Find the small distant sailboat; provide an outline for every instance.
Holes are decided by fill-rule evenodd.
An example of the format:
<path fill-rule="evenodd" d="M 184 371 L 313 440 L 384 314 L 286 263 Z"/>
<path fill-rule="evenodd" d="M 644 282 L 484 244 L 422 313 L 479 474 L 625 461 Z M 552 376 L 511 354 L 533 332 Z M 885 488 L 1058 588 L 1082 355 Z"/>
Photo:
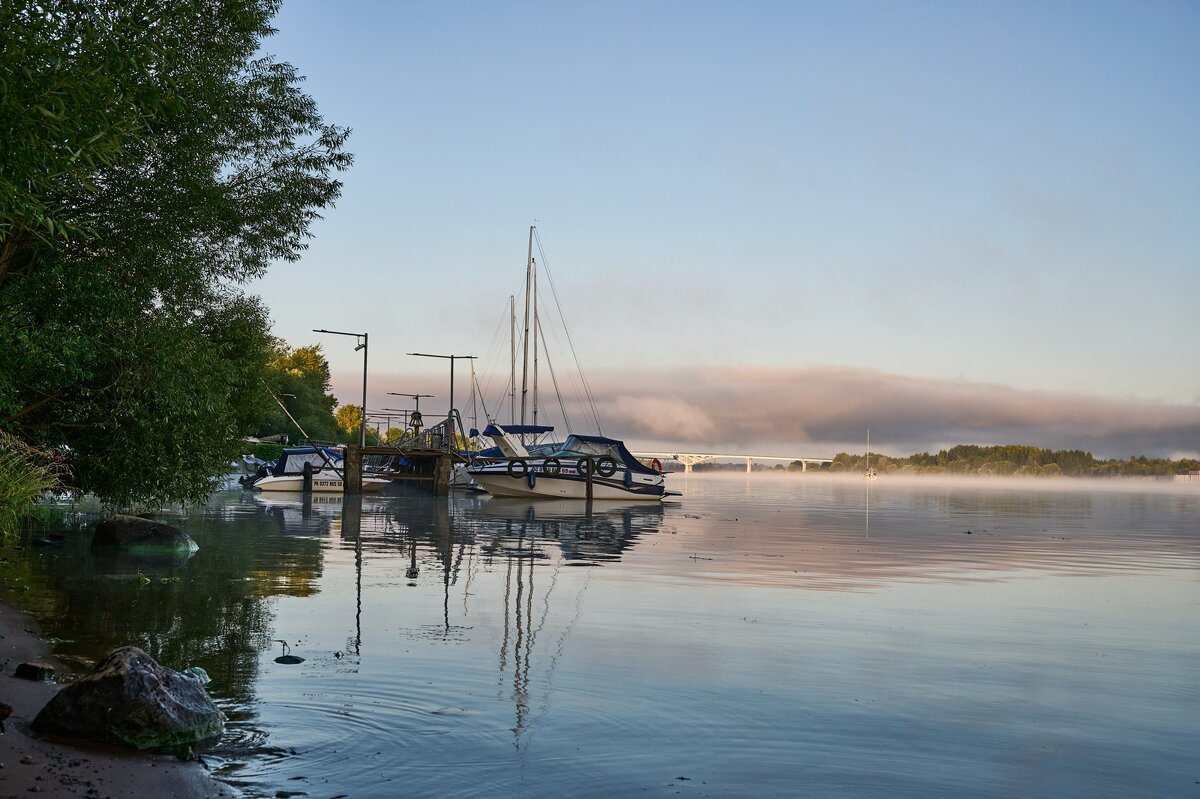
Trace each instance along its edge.
<path fill-rule="evenodd" d="M 869 430 L 868 428 L 867 435 L 866 464 L 864 478 L 869 480 L 876 479 L 878 475 L 875 469 L 870 466 L 870 453 Z"/>

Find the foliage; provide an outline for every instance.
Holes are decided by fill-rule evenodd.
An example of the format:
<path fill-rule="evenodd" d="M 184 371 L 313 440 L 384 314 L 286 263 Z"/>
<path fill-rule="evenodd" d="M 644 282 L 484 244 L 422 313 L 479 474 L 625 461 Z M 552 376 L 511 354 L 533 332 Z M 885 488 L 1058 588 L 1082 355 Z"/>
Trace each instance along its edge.
<path fill-rule="evenodd" d="M 253 446 L 251 454 L 263 461 L 273 461 L 277 460 L 281 457 L 284 445 L 268 443 L 258 443 Z"/>
<path fill-rule="evenodd" d="M 330 393 L 330 369 L 319 344 L 292 349 L 282 341 L 275 341 L 273 355 L 266 371 L 265 382 L 274 396 L 267 399 L 252 427 L 253 436 L 265 436 L 286 433 L 291 441 L 301 440 L 305 434 L 316 441 L 335 441 L 339 435 L 333 412 L 338 400 Z"/>
<path fill-rule="evenodd" d="M 276 352 L 265 307 L 236 288 L 275 261 L 295 260 L 304 248 L 310 222 L 339 196 L 341 185 L 331 174 L 348 166 L 352 157 L 341 151 L 347 132 L 323 123 L 312 100 L 299 90 L 295 68 L 256 54 L 278 4 L 273 0 L 115 0 L 47 5 L 31 0 L 5 0 L 0 12 L 0 111 L 5 122 L 0 158 L 0 382 L 0 427 L 39 449 L 68 451 L 72 485 L 118 505 L 197 499 L 211 490 L 269 400 L 262 378 Z"/>
<path fill-rule="evenodd" d="M 870 466 L 880 472 L 1041 476 L 1164 476 L 1200 470 L 1200 461 L 1190 460 L 1151 459 L 1141 456 L 1133 456 L 1124 460 L 1099 460 L 1090 453 L 1079 450 L 1052 450 L 1024 445 L 1000 445 L 994 446 L 959 445 L 935 454 L 922 453 L 896 458 L 870 452 Z M 860 472 L 866 469 L 868 456 L 841 452 L 834 457 L 831 471 Z"/>
<path fill-rule="evenodd" d="M 14 437 L 0 433 L 0 537 L 6 537 L 15 531 L 20 520 L 30 509 L 35 501 L 45 493 L 58 487 L 61 470 L 61 464 L 57 458 L 29 447 Z"/>
<path fill-rule="evenodd" d="M 338 408 L 335 413 L 335 417 L 340 428 L 347 433 L 357 433 L 363 421 L 363 410 L 361 406 L 351 404 L 347 404 Z"/>

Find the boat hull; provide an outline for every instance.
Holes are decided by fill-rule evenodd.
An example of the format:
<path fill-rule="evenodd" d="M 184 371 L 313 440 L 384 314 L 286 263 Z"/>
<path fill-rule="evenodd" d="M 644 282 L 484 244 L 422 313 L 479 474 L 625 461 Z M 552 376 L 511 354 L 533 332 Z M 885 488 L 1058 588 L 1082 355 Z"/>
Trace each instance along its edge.
<path fill-rule="evenodd" d="M 468 473 L 475 482 L 493 496 L 506 497 L 572 499 L 586 499 L 588 495 L 587 476 L 563 467 L 558 474 L 547 474 L 532 461 L 527 472 L 515 474 L 503 463 L 468 469 Z M 632 474 L 627 478 L 624 470 L 619 470 L 610 477 L 592 476 L 592 498 L 596 500 L 661 501 L 665 492 L 661 475 Z"/>
<path fill-rule="evenodd" d="M 304 492 L 304 479 L 303 475 L 267 476 L 255 482 L 252 488 L 267 492 Z M 312 492 L 317 493 L 344 492 L 344 482 L 340 477 L 314 474 L 312 478 Z M 363 492 L 371 493 L 381 490 L 389 484 L 390 480 L 381 478 L 363 477 Z"/>

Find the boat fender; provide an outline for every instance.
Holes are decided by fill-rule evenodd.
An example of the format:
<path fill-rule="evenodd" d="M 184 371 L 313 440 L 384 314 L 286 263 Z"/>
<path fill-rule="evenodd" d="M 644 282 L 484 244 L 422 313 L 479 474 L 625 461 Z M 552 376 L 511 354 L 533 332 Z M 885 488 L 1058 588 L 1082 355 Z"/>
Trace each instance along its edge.
<path fill-rule="evenodd" d="M 577 472 L 582 476 L 586 476 L 589 472 L 590 465 L 589 464 L 589 458 L 585 456 L 578 459 L 576 466 Z"/>
<path fill-rule="evenodd" d="M 654 458 L 651 462 L 651 467 L 656 471 L 660 473 L 662 472 L 662 463 L 658 458 Z"/>
<path fill-rule="evenodd" d="M 624 484 L 627 488 L 631 488 L 633 484 L 633 477 L 631 469 L 626 469 L 624 476 Z"/>
<path fill-rule="evenodd" d="M 560 473 L 561 467 L 559 459 L 552 457 L 548 457 L 543 462 L 542 471 L 548 475 L 556 475 Z"/>
<path fill-rule="evenodd" d="M 517 458 L 509 460 L 507 468 L 508 476 L 518 478 L 524 476 L 528 471 L 528 466 L 525 460 Z"/>
<path fill-rule="evenodd" d="M 614 475 L 617 469 L 617 463 L 611 458 L 606 456 L 599 459 L 596 466 L 596 471 L 599 476 L 604 477 L 610 477 Z"/>
<path fill-rule="evenodd" d="M 527 475 L 527 484 L 530 490 L 534 489 L 536 482 L 536 476 L 533 471 L 529 471 Z"/>

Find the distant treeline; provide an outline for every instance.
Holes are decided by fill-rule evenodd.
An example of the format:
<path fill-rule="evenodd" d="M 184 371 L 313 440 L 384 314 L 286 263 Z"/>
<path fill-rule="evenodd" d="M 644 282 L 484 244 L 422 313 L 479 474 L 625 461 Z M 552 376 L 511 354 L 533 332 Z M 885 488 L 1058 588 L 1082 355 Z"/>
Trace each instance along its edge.
<path fill-rule="evenodd" d="M 903 457 L 891 457 L 875 453 L 870 454 L 870 467 L 881 473 L 922 474 L 969 474 L 1007 476 L 1165 476 L 1200 471 L 1200 460 L 1185 459 L 1175 460 L 1135 456 L 1125 459 L 1098 459 L 1092 453 L 1080 450 L 1050 450 L 1032 446 L 1014 445 L 983 446 L 975 445 L 958 445 L 935 454 L 921 453 Z M 868 465 L 866 456 L 842 452 L 835 456 L 831 471 L 865 471 Z"/>
<path fill-rule="evenodd" d="M 958 445 L 935 454 L 921 453 L 903 457 L 893 457 L 872 452 L 868 461 L 866 454 L 837 453 L 832 464 L 822 467 L 821 471 L 844 472 L 865 472 L 868 466 L 881 474 L 950 474 L 1004 476 L 1083 476 L 1116 477 L 1168 476 L 1200 471 L 1200 460 L 1189 459 L 1173 460 L 1132 456 L 1126 459 L 1103 460 L 1083 450 L 1053 450 L 1021 445 L 980 446 L 976 445 Z M 694 471 L 745 471 L 745 462 L 726 463 L 709 462 L 694 465 Z M 799 460 L 787 465 L 770 466 L 759 462 L 753 463 L 753 471 L 801 471 L 802 465 Z"/>

